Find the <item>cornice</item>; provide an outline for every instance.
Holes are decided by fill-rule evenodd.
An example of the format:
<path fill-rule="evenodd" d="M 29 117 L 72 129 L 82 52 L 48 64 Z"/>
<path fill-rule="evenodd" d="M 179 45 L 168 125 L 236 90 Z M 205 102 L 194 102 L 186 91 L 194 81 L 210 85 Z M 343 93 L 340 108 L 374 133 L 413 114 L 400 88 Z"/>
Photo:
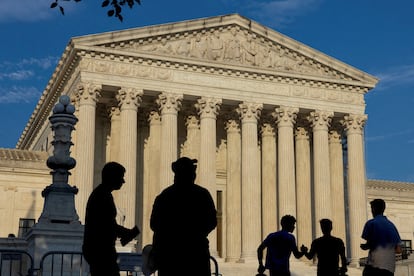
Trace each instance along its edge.
<path fill-rule="evenodd" d="M 53 73 L 40 98 L 16 145 L 16 148 L 23 149 L 28 149 L 34 139 L 42 126 L 40 123 L 46 121 L 58 98 L 62 93 L 65 84 L 71 75 L 75 67 L 78 60 L 72 41 L 71 40 L 66 47 Z"/>
<path fill-rule="evenodd" d="M 390 180 L 377 180 L 371 179 L 373 180 L 367 180 L 367 187 L 372 189 L 383 190 L 406 191 L 414 191 L 414 183 L 410 182 L 388 181 Z"/>
<path fill-rule="evenodd" d="M 253 36 L 255 41 L 281 49 L 289 56 L 298 60 L 307 60 L 308 65 L 323 71 L 332 71 L 332 73 L 346 79 L 358 80 L 367 87 L 372 88 L 377 84 L 378 79 L 357 69 L 282 34 L 272 29 L 266 27 L 254 21 L 236 14 L 190 20 L 174 23 L 156 25 L 94 35 L 74 38 L 75 45 L 96 46 L 115 49 L 116 48 L 125 49 L 132 46 L 147 45 L 157 43 L 164 40 L 168 42 L 172 42 L 190 37 L 194 37 L 198 34 L 206 35 L 217 31 L 228 31 L 234 27 L 243 32 Z"/>
<path fill-rule="evenodd" d="M 169 69 L 203 73 L 207 73 L 213 75 L 218 75 L 241 78 L 250 80 L 269 81 L 284 84 L 300 85 L 314 88 L 329 89 L 341 91 L 350 91 L 364 94 L 369 91 L 372 87 L 359 81 L 351 80 L 333 79 L 321 76 L 284 72 L 248 66 L 243 66 L 218 62 L 211 62 L 192 59 L 184 59 L 172 56 L 162 56 L 158 55 L 133 52 L 127 52 L 120 50 L 108 48 L 103 48 L 95 46 L 78 46 L 76 50 L 78 55 L 83 58 L 91 58 L 97 60 L 115 62 L 121 62 L 127 64 L 152 66 L 165 69 Z"/>

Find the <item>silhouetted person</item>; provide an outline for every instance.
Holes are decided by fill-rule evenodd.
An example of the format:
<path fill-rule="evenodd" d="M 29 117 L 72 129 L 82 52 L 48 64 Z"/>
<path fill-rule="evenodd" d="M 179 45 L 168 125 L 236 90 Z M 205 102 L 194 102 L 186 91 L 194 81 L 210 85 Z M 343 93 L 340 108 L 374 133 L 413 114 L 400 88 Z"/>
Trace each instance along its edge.
<path fill-rule="evenodd" d="M 124 180 L 125 168 L 121 165 L 115 162 L 110 162 L 105 165 L 102 170 L 102 183 L 96 187 L 89 197 L 86 209 L 84 238 L 82 250 L 84 256 L 90 267 L 90 272 L 92 276 L 119 276 L 119 268 L 116 261 L 117 257 L 115 246 L 116 239 L 121 237 L 121 244 L 125 245 L 140 233 L 136 225 L 133 229 L 124 228 L 116 223 L 116 209 L 112 195 L 112 191 L 120 189 L 125 182 Z"/>
<path fill-rule="evenodd" d="M 174 184 L 163 190 L 155 199 L 152 211 L 150 223 L 151 228 L 154 232 L 153 245 L 155 260 L 158 270 L 159 276 L 181 276 L 186 275 L 211 276 L 210 263 L 209 243 L 207 237 L 210 232 L 217 226 L 216 210 L 213 200 L 208 190 L 194 183 L 196 175 L 196 164 L 197 160 L 183 157 L 172 163 L 172 169 L 175 174 L 174 179 Z"/>
<path fill-rule="evenodd" d="M 282 230 L 269 234 L 266 238 L 260 245 L 257 250 L 259 265 L 258 271 L 261 275 L 267 268 L 269 271 L 271 276 L 290 276 L 289 259 L 292 252 L 297 259 L 304 255 L 304 252 L 299 252 L 297 246 L 295 237 L 291 234 L 295 228 L 296 219 L 290 215 L 286 215 L 282 217 L 281 222 Z M 262 260 L 263 258 L 263 252 L 266 247 L 267 249 L 265 267 Z M 307 250 L 303 245 L 302 247 Z"/>
<path fill-rule="evenodd" d="M 395 260 L 395 253 L 401 253 L 401 246 L 400 248 L 401 240 L 398 231 L 392 222 L 387 219 L 383 214 L 386 206 L 385 201 L 381 199 L 375 199 L 370 202 L 373 218 L 367 221 L 363 229 L 362 238 L 366 240 L 366 244 L 361 244 L 361 249 L 369 251 L 367 262 L 364 268 L 363 275 L 366 276 L 390 276 L 394 275 L 396 258 Z"/>
<path fill-rule="evenodd" d="M 316 239 L 312 242 L 309 252 L 305 251 L 305 255 L 308 259 L 312 259 L 316 254 L 318 259 L 317 272 L 317 276 L 336 276 L 343 275 L 347 270 L 347 262 L 345 254 L 345 249 L 344 242 L 339 238 L 335 237 L 331 235 L 332 227 L 332 221 L 328 219 L 320 219 L 320 225 L 323 235 L 323 236 Z M 341 260 L 341 268 L 339 271 L 339 257 Z"/>

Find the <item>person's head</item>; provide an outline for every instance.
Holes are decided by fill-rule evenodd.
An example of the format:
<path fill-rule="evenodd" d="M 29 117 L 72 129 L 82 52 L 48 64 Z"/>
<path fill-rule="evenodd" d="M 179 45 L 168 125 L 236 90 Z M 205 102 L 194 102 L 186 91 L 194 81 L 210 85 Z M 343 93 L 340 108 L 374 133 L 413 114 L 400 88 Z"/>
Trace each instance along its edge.
<path fill-rule="evenodd" d="M 191 159 L 187 157 L 182 157 L 173 162 L 172 165 L 172 169 L 175 175 L 174 178 L 174 183 L 178 183 L 182 184 L 189 183 L 194 183 L 196 176 L 197 160 L 195 159 Z"/>
<path fill-rule="evenodd" d="M 370 202 L 372 214 L 374 217 L 378 215 L 382 215 L 383 214 L 386 207 L 385 201 L 381 199 L 375 199 Z"/>
<path fill-rule="evenodd" d="M 119 190 L 125 182 L 124 177 L 125 171 L 126 171 L 124 167 L 120 164 L 116 162 L 110 162 L 104 165 L 101 173 L 102 179 L 102 184 L 107 186 L 112 190 Z"/>
<path fill-rule="evenodd" d="M 294 228 L 295 230 L 295 225 L 296 221 L 295 217 L 290 215 L 286 215 L 281 218 L 281 223 L 282 229 L 287 231 L 289 232 L 293 232 Z"/>
<path fill-rule="evenodd" d="M 332 221 L 329 219 L 328 219 L 324 218 L 326 219 L 321 219 L 320 222 L 320 226 L 323 234 L 325 235 L 330 234 L 330 233 L 332 230 Z"/>

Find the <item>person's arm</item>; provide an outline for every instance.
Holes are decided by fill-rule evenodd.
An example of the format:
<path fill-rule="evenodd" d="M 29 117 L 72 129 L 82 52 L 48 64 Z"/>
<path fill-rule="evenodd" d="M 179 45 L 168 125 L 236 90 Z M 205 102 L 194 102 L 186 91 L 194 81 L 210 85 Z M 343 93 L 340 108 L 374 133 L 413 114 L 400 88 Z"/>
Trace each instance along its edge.
<path fill-rule="evenodd" d="M 296 244 L 293 248 L 292 252 L 296 258 L 300 258 L 305 255 L 305 252 L 300 252 L 296 246 Z"/>
<path fill-rule="evenodd" d="M 315 247 L 314 240 L 311 245 L 311 247 L 309 251 L 305 250 L 304 249 L 303 251 L 301 246 L 301 251 L 303 252 L 306 258 L 310 260 L 311 259 L 314 257 L 315 253 Z"/>
<path fill-rule="evenodd" d="M 263 264 L 263 252 L 266 247 L 266 246 L 263 241 L 259 246 L 257 250 L 257 254 L 259 265 L 258 271 L 259 273 L 263 273 L 265 270 L 265 266 Z"/>
<path fill-rule="evenodd" d="M 347 270 L 347 261 L 345 253 L 345 247 L 343 241 L 341 240 L 340 252 L 339 252 L 341 260 L 341 270 L 344 274 Z"/>

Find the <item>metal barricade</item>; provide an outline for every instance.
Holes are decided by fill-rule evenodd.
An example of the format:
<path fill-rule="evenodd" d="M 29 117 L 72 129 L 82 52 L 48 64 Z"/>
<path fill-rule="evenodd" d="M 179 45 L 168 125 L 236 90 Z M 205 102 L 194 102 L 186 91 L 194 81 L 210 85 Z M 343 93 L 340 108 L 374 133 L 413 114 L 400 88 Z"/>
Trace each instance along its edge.
<path fill-rule="evenodd" d="M 213 264 L 214 269 L 214 273 L 212 270 L 212 275 L 218 276 L 222 276 L 223 275 L 219 273 L 219 268 L 217 260 L 212 256 L 210 256 L 210 259 Z"/>
<path fill-rule="evenodd" d="M 21 275 L 28 276 L 32 276 L 34 271 L 33 266 L 34 262 L 32 256 L 26 252 L 21 250 L 0 250 L 0 275 L 3 276 Z"/>
<path fill-rule="evenodd" d="M 52 251 L 45 254 L 42 258 L 38 275 L 41 276 L 85 276 L 89 275 L 89 266 L 81 252 L 74 252 Z M 142 258 L 141 254 L 131 253 L 118 253 L 118 262 L 120 269 L 121 275 L 130 276 L 142 276 L 143 274 L 141 269 L 142 265 Z"/>

